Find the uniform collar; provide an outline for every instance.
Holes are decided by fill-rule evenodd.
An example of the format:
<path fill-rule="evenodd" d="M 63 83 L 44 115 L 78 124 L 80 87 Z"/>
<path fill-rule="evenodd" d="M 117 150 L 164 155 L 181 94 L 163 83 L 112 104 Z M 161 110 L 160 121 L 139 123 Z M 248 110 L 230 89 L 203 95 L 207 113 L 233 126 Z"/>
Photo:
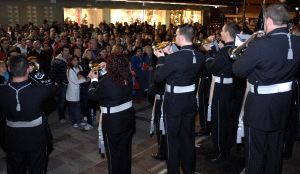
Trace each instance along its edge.
<path fill-rule="evenodd" d="M 271 35 L 275 33 L 283 33 L 281 32 L 286 33 L 288 33 L 288 31 L 287 27 L 280 27 L 282 28 L 278 28 L 273 30 L 266 35 Z"/>
<path fill-rule="evenodd" d="M 22 86 L 26 85 L 30 83 L 28 80 L 24 80 L 26 81 L 18 82 L 11 82 L 10 81 L 11 85 L 16 86 Z"/>
<path fill-rule="evenodd" d="M 182 49 L 193 49 L 193 45 L 185 45 L 180 48 Z"/>

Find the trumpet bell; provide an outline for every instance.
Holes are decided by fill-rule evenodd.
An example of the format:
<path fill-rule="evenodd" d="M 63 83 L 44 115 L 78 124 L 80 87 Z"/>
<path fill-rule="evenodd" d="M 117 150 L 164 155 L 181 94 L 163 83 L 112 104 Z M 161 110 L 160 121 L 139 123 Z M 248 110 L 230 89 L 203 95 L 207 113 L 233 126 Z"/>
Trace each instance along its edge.
<path fill-rule="evenodd" d="M 258 31 L 257 31 L 250 36 L 244 43 L 239 46 L 235 48 L 232 48 L 228 50 L 229 57 L 234 60 L 238 58 L 241 54 L 243 54 L 246 49 L 246 48 L 251 41 L 258 37 L 261 37 L 265 35 L 266 33 L 264 31 L 260 30 Z"/>
<path fill-rule="evenodd" d="M 205 39 L 197 41 L 197 44 L 200 44 L 201 46 L 209 44 L 209 46 L 212 42 L 212 41 L 208 39 Z"/>
<path fill-rule="evenodd" d="M 94 62 L 96 63 L 90 63 L 89 66 L 92 71 L 97 72 L 101 70 L 102 68 L 100 64 L 101 63 Z"/>
<path fill-rule="evenodd" d="M 153 49 L 162 49 L 170 45 L 171 44 L 173 43 L 168 41 L 163 41 L 165 42 L 157 43 L 157 44 L 152 46 Z"/>
<path fill-rule="evenodd" d="M 33 71 L 37 71 L 40 69 L 40 65 L 37 61 L 37 58 L 36 58 L 32 56 L 28 58 L 28 62 L 29 66 L 32 66 L 33 67 Z"/>

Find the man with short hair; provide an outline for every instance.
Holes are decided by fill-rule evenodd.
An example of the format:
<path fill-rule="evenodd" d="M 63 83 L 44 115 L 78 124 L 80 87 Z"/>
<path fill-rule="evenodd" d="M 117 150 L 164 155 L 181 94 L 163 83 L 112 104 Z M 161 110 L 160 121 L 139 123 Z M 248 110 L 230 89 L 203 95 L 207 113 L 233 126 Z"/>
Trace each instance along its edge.
<path fill-rule="evenodd" d="M 192 39 L 195 33 L 191 25 L 181 25 L 176 32 L 176 44 L 181 47 L 181 50 L 165 57 L 162 50 L 154 50 L 155 55 L 158 57 L 158 62 L 154 80 L 158 82 L 166 81 L 166 86 L 163 104 L 165 128 L 166 128 L 167 148 L 167 162 L 168 174 L 180 174 L 180 165 L 184 174 L 191 174 L 195 172 L 195 140 L 194 136 L 195 126 L 195 118 L 197 107 L 195 88 L 198 75 L 204 62 L 204 55 L 194 50 L 192 43 Z"/>
<path fill-rule="evenodd" d="M 58 87 L 58 109 L 59 119 L 61 123 L 64 123 L 65 121 L 65 104 L 66 92 L 68 83 L 67 74 L 66 76 L 67 66 L 67 60 L 69 59 L 70 53 L 69 48 L 68 46 L 64 46 L 60 54 L 54 59 L 52 63 L 51 76 L 55 83 Z"/>
<path fill-rule="evenodd" d="M 51 87 L 36 84 L 32 84 L 28 81 L 29 69 L 27 60 L 22 56 L 10 57 L 9 70 L 13 76 L 12 82 L 4 86 L 0 86 L 0 97 L 6 100 L 0 100 L 0 110 L 6 117 L 5 146 L 7 157 L 6 159 L 7 163 L 7 174 L 18 174 L 22 173 L 37 174 L 45 173 L 46 167 L 47 137 L 45 116 L 43 114 L 43 103 L 52 95 L 53 91 Z"/>
<path fill-rule="evenodd" d="M 246 99 L 244 111 L 245 136 L 246 174 L 280 174 L 282 171 L 282 162 L 285 131 L 293 103 L 293 99 L 292 84 L 299 72 L 300 54 L 300 37 L 288 34 L 287 24 L 289 20 L 289 12 L 284 4 L 273 4 L 264 9 L 264 14 L 265 18 L 264 25 L 265 36 L 256 39 L 249 43 L 247 48 L 243 55 L 237 59 L 233 66 L 233 72 L 236 76 L 243 77 L 247 77 L 249 84 L 249 91 Z"/>
<path fill-rule="evenodd" d="M 224 43 L 224 47 L 219 50 L 213 58 L 208 58 L 206 62 L 206 67 L 209 73 L 212 73 L 212 79 L 210 91 L 208 113 L 208 118 L 212 123 L 212 140 L 216 154 L 215 158 L 211 160 L 214 162 L 221 162 L 229 157 L 230 151 L 233 141 L 234 134 L 233 129 L 238 125 L 234 125 L 235 121 L 234 116 L 232 112 L 233 108 L 232 103 L 233 103 L 234 89 L 234 78 L 232 72 L 232 67 L 233 61 L 229 60 L 228 50 L 234 46 L 234 41 L 236 34 L 240 34 L 240 28 L 236 23 L 232 22 L 227 22 L 223 27 L 221 33 L 221 39 Z"/>

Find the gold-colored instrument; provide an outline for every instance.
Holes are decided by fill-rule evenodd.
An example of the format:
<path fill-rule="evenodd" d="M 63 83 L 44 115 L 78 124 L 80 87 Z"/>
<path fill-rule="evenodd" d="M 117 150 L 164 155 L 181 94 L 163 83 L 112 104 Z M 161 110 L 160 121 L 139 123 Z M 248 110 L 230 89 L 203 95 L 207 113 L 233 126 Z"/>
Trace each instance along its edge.
<path fill-rule="evenodd" d="M 153 49 L 162 49 L 170 45 L 171 44 L 173 43 L 168 41 L 164 41 L 160 43 L 156 43 L 158 44 L 152 46 Z"/>
<path fill-rule="evenodd" d="M 28 56 L 28 60 L 27 58 L 29 66 L 32 66 L 33 67 L 33 71 L 38 71 L 40 68 L 40 64 L 38 62 L 36 57 L 34 56 L 30 56 L 29 58 Z"/>
<path fill-rule="evenodd" d="M 102 65 L 101 67 L 100 63 L 96 62 L 92 63 L 90 63 L 89 66 L 90 67 L 92 71 L 97 72 L 98 72 L 102 69 Z"/>
<path fill-rule="evenodd" d="M 207 44 L 211 45 L 209 44 L 212 44 L 212 41 L 207 38 L 202 40 L 198 40 L 197 39 L 196 44 L 202 46 Z"/>
<path fill-rule="evenodd" d="M 235 48 L 232 48 L 228 50 L 228 53 L 231 59 L 237 59 L 237 57 L 241 55 L 246 49 L 246 48 L 250 42 L 254 39 L 258 37 L 264 36 L 265 34 L 265 32 L 261 30 L 257 31 L 250 36 L 244 43 L 239 46 Z"/>

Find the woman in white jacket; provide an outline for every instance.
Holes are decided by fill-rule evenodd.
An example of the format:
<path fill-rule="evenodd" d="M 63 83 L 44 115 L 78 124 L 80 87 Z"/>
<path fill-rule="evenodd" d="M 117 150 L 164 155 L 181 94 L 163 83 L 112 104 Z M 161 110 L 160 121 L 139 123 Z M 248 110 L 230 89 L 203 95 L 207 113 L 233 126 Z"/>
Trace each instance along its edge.
<path fill-rule="evenodd" d="M 81 120 L 80 113 L 81 115 L 80 106 L 80 84 L 85 82 L 88 80 L 78 73 L 83 70 L 82 69 L 82 68 L 79 64 L 79 58 L 76 56 L 72 56 L 69 60 L 67 72 L 68 83 L 66 95 L 66 100 L 69 101 L 69 116 L 73 125 L 74 129 L 78 127 Z"/>

